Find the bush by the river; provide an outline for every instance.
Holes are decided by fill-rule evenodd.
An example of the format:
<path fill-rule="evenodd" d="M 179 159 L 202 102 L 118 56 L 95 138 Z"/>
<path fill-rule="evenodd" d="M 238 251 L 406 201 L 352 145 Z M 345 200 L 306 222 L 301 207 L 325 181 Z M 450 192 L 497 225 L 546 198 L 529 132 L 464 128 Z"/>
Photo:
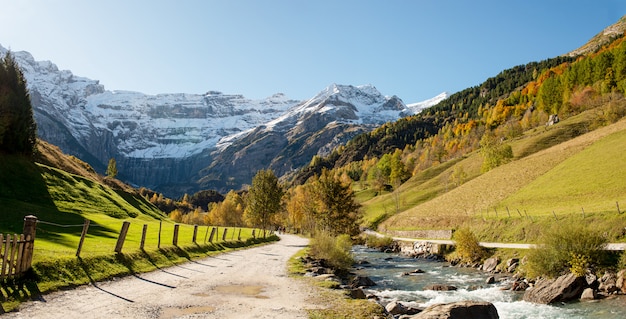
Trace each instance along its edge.
<path fill-rule="evenodd" d="M 455 242 L 455 251 L 445 257 L 449 260 L 454 260 L 469 264 L 478 262 L 486 257 L 486 253 L 483 247 L 481 247 L 475 234 L 466 226 L 455 231 L 452 238 Z"/>
<path fill-rule="evenodd" d="M 394 242 L 393 238 L 386 236 L 382 237 L 374 235 L 367 235 L 365 238 L 365 244 L 369 247 L 378 249 L 392 246 Z"/>
<path fill-rule="evenodd" d="M 336 269 L 343 270 L 347 270 L 353 265 L 354 261 L 352 253 L 351 254 L 352 242 L 349 235 L 343 235 L 333 236 L 324 232 L 320 232 L 311 240 L 310 249 L 310 254 L 312 258 L 325 260 L 330 266 Z"/>
<path fill-rule="evenodd" d="M 587 270 L 603 266 L 607 261 L 608 252 L 602 250 L 608 241 L 606 237 L 601 234 L 601 232 L 589 225 L 581 223 L 568 223 L 566 224 L 558 224 L 543 232 L 543 234 L 540 238 L 536 248 L 530 250 L 527 256 L 527 261 L 524 266 L 523 269 L 527 277 L 532 278 L 540 276 L 556 277 L 569 271 L 579 276 L 584 275 Z"/>

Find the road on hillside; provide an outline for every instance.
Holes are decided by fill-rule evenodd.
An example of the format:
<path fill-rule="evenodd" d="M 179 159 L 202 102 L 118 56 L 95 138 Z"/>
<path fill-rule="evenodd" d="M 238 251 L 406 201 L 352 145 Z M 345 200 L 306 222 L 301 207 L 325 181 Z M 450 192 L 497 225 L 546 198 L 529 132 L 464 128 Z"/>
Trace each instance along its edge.
<path fill-rule="evenodd" d="M 537 246 L 533 244 L 503 243 L 489 242 L 479 242 L 479 245 L 484 247 L 491 248 L 497 248 L 520 249 L 531 249 Z M 453 245 L 456 243 L 452 240 L 423 239 L 408 238 L 404 237 L 392 237 L 393 240 L 399 241 L 418 242 L 416 241 L 436 243 L 437 244 Z M 608 243 L 605 248 L 605 250 L 618 251 L 622 251 L 626 250 L 626 243 Z M 384 237 L 386 235 L 370 230 L 365 230 L 364 233 L 380 237 Z"/>
<path fill-rule="evenodd" d="M 136 318 L 140 319 L 205 318 L 309 318 L 305 309 L 317 308 L 309 299 L 315 295 L 310 286 L 287 276 L 287 260 L 309 243 L 307 239 L 291 235 L 282 235 L 279 242 L 253 248 L 226 253 L 147 273 L 106 282 L 101 282 L 66 291 L 56 292 L 42 296 L 40 301 L 34 301 L 23 304 L 18 312 L 0 315 L 0 319 L 29 318 L 56 318 L 73 319 L 96 318 Z"/>

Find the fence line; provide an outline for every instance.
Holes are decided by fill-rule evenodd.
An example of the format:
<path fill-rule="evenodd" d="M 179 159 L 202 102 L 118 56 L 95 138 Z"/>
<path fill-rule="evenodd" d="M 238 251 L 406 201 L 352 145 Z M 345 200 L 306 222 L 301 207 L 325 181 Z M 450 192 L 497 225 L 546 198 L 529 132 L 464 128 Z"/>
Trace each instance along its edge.
<path fill-rule="evenodd" d="M 533 217 L 547 217 L 555 219 L 557 221 L 567 216 L 578 214 L 583 220 L 594 214 L 609 214 L 616 211 L 618 216 L 624 213 L 620 208 L 619 201 L 616 201 L 614 210 L 609 209 L 596 211 L 586 211 L 584 207 L 580 207 L 580 213 L 576 213 L 576 210 L 566 211 L 561 210 L 558 214 L 555 210 L 547 211 L 542 211 L 536 215 L 529 215 L 525 208 L 523 211 L 523 215 L 519 208 L 510 208 L 516 210 L 520 218 L 526 218 L 533 222 L 535 221 Z M 507 218 L 498 212 L 498 208 L 502 208 L 506 209 L 508 218 L 515 218 L 517 217 L 511 214 L 509 206 L 490 206 L 486 208 L 482 208 L 478 210 L 474 209 L 473 212 L 464 211 L 467 217 L 477 216 L 479 214 L 481 219 L 486 222 L 488 217 L 499 219 Z M 493 211 L 490 216 L 490 210 Z"/>
<path fill-rule="evenodd" d="M 77 249 L 76 255 L 78 258 L 83 250 L 85 238 L 88 232 L 89 228 L 96 227 L 101 227 L 115 229 L 113 225 L 92 224 L 87 218 L 83 224 L 61 224 L 48 221 L 37 220 L 37 224 L 48 225 L 61 228 L 82 227 L 82 230 Z M 122 221 L 122 228 L 118 234 L 117 241 L 113 250 L 116 253 L 122 253 L 123 248 L 131 223 L 127 221 Z M 206 226 L 204 243 L 213 243 L 214 240 L 218 240 L 218 234 L 220 230 L 218 226 Z M 229 241 L 228 235 L 230 235 L 230 241 L 234 240 L 237 235 L 237 241 L 241 241 L 241 228 L 239 228 L 239 233 L 235 235 L 236 228 L 229 229 L 225 226 L 221 237 L 221 241 Z M 175 223 L 173 227 L 172 245 L 179 246 L 179 232 L 181 224 Z M 139 244 L 139 249 L 144 251 L 148 227 L 148 224 L 143 224 L 143 227 Z M 198 225 L 183 225 L 194 227 L 190 243 L 198 244 Z M 162 220 L 159 223 L 157 248 L 161 248 L 162 232 Z M 252 238 L 256 238 L 257 228 L 252 228 Z M 41 229 L 45 232 L 50 232 L 49 230 Z M 259 234 L 262 230 L 258 229 Z M 209 237 L 209 229 L 211 230 Z"/>

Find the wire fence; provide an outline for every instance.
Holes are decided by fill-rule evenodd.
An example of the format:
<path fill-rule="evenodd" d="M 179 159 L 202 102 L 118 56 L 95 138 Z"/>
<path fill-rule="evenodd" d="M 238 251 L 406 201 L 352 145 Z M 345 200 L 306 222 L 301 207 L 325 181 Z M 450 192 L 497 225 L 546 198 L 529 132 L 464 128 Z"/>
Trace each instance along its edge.
<path fill-rule="evenodd" d="M 238 227 L 205 226 L 193 225 L 164 223 L 161 220 L 158 225 L 158 230 L 150 233 L 150 239 L 156 239 L 156 248 L 159 249 L 168 243 L 177 247 L 181 244 L 210 244 L 215 242 L 238 241 L 242 240 L 242 228 Z M 84 224 L 64 224 L 41 220 L 37 220 L 37 230 L 47 234 L 62 234 L 67 233 L 55 230 L 54 228 L 82 228 L 81 235 L 76 248 L 76 256 L 80 257 L 87 235 L 92 235 L 97 236 L 98 232 L 106 232 L 108 237 L 113 236 L 117 237 L 115 245 L 111 250 L 116 253 L 122 253 L 125 242 L 127 242 L 127 236 L 131 227 L 131 223 L 127 221 L 113 224 L 101 224 L 91 223 L 90 219 L 85 219 Z M 148 236 L 149 223 L 141 224 L 133 223 L 134 232 L 131 241 L 138 242 L 140 250 L 144 250 Z M 265 237 L 268 232 L 254 228 L 250 238 Z M 181 240 L 181 228 L 185 228 L 185 234 L 191 237 L 189 241 Z M 94 228 L 102 228 L 91 233 L 88 232 Z M 139 238 L 138 227 L 141 227 L 141 233 Z M 202 231 L 204 231 L 204 237 L 202 240 Z M 157 225 L 152 223 L 153 228 Z M 41 227 L 45 225 L 51 227 Z M 243 235 L 249 238 L 249 235 Z"/>

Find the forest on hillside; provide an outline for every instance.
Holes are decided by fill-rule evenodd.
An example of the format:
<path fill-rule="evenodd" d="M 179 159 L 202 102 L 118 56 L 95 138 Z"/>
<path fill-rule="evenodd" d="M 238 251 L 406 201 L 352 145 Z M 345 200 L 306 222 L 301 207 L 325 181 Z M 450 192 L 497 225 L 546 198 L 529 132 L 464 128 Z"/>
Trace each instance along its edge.
<path fill-rule="evenodd" d="M 392 123 L 388 123 L 369 133 L 361 134 L 325 158 L 315 157 L 309 165 L 293 175 L 291 180 L 294 185 L 300 185 L 324 169 L 331 169 L 346 180 L 366 182 L 379 191 L 397 186 L 418 172 L 488 146 L 496 149 L 508 139 L 515 138 L 527 130 L 545 125 L 553 114 L 563 119 L 604 104 L 611 100 L 623 100 L 626 89 L 626 42 L 623 36 L 614 39 L 594 52 L 583 56 L 572 57 L 562 56 L 539 62 L 533 62 L 508 69 L 478 85 L 456 93 L 440 103 L 417 114 Z M 606 124 L 621 118 L 624 111 L 617 107 L 600 116 Z M 492 153 L 500 157 L 514 157 L 503 149 Z M 504 158 L 496 161 L 496 166 L 506 162 Z M 485 165 L 487 169 L 495 165 Z"/>

